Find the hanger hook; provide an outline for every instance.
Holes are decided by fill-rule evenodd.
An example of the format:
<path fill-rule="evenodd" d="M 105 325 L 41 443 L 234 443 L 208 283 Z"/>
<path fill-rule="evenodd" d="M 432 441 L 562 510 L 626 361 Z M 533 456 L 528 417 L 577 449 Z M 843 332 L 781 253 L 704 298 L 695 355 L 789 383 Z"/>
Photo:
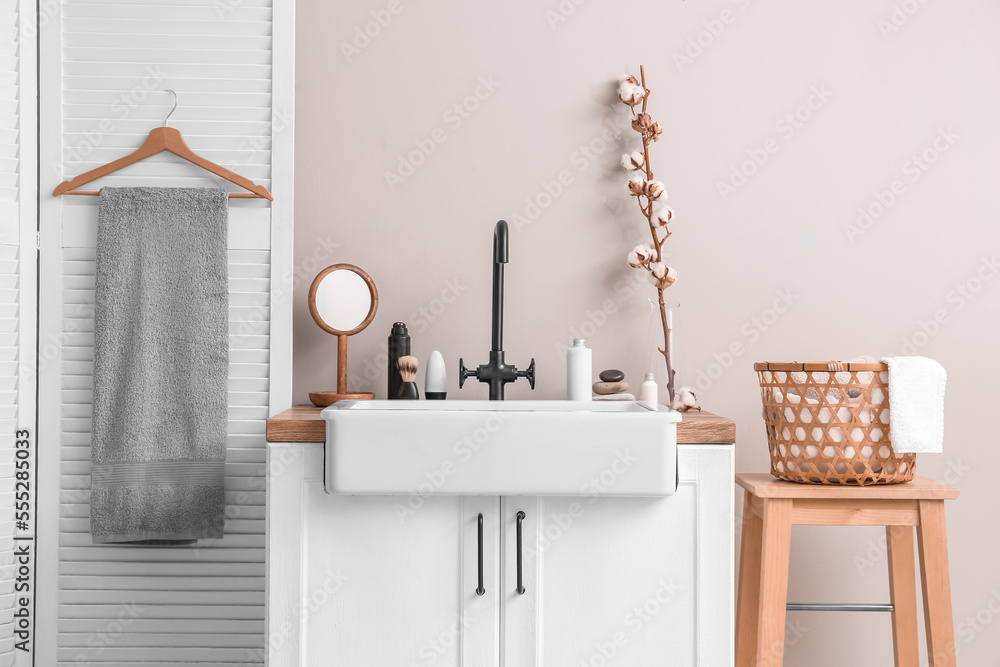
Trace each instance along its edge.
<path fill-rule="evenodd" d="M 167 127 L 167 122 L 176 109 L 178 105 L 178 96 L 176 92 L 172 89 L 165 89 L 160 92 L 169 92 L 173 97 L 173 105 L 171 111 L 167 115 L 163 122 L 163 127 Z"/>

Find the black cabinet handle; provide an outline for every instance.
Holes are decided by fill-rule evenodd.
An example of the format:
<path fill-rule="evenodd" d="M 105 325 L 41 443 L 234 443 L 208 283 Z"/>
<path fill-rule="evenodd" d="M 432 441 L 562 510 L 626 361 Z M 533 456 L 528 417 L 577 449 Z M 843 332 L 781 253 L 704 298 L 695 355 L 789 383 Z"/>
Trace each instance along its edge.
<path fill-rule="evenodd" d="M 475 593 L 480 596 L 485 595 L 484 580 L 484 556 L 483 552 L 484 542 L 484 518 L 482 513 L 478 513 L 478 587 Z"/>
<path fill-rule="evenodd" d="M 518 594 L 524 594 L 526 590 L 522 581 L 522 523 L 526 515 L 524 511 L 519 511 L 516 516 L 517 521 L 516 526 L 516 533 L 517 551 L 516 555 L 517 575 L 517 586 L 516 590 Z"/>

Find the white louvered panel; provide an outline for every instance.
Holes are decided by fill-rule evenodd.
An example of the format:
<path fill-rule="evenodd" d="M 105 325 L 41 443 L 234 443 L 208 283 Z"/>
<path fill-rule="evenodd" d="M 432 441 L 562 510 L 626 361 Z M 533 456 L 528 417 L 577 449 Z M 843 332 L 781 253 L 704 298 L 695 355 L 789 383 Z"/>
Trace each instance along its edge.
<path fill-rule="evenodd" d="M 0 70 L 0 243 L 17 244 L 18 213 L 19 117 L 19 103 L 18 31 L 19 27 L 18 6 L 16 0 L 1 0 L 0 5 Z M 0 656 L 4 650 L 0 648 Z"/>
<path fill-rule="evenodd" d="M 229 419 L 226 473 L 227 537 L 189 547 L 94 546 L 89 532 L 90 413 L 93 390 L 93 316 L 96 201 L 67 196 L 56 203 L 42 199 L 42 230 L 41 387 L 46 405 L 40 427 L 48 441 L 60 441 L 45 467 L 50 494 L 47 535 L 58 533 L 58 560 L 39 569 L 56 590 L 45 596 L 46 635 L 37 637 L 44 663 L 58 665 L 173 667 L 193 664 L 221 667 L 263 662 L 264 616 L 265 420 L 274 388 L 284 390 L 284 375 L 272 382 L 270 346 L 287 355 L 287 314 L 274 332 L 271 323 L 271 221 L 277 209 L 260 199 L 230 202 L 230 338 Z M 271 109 L 275 98 L 292 109 L 291 85 L 271 80 L 274 69 L 291 76 L 290 3 L 275 22 L 271 0 L 61 0 L 57 18 L 42 28 L 41 53 L 50 60 L 42 72 L 42 177 L 52 185 L 134 151 L 167 114 L 173 99 L 162 89 L 176 90 L 179 104 L 168 123 L 181 131 L 192 150 L 269 188 L 286 188 L 282 201 L 290 201 L 290 133 L 281 132 L 292 120 Z M 239 189 L 173 156 L 160 155 L 93 183 L 94 189 L 107 185 L 208 186 Z M 4 138 L 3 103 L 6 81 L 0 80 L 0 172 L 5 168 Z M 284 167 L 272 186 L 272 160 Z M 291 240 L 283 239 L 278 256 L 282 262 Z M 45 366 L 47 344 L 58 363 Z M 275 43 L 286 44 L 280 54 L 271 53 Z"/>
<path fill-rule="evenodd" d="M 18 291 L 18 247 L 9 245 L 0 245 L 0 667 L 13 664 L 14 639 L 13 615 L 15 603 L 14 587 L 15 567 L 13 556 L 15 527 L 14 521 L 15 477 L 15 431 L 17 427 Z"/>
<path fill-rule="evenodd" d="M 270 188 L 272 112 L 271 108 L 272 12 L 270 0 L 157 0 L 139 3 L 132 0 L 65 1 L 62 6 L 62 177 L 68 179 L 137 149 L 151 129 L 161 124 L 172 104 L 172 97 L 164 89 L 176 90 L 179 104 L 169 123 L 180 130 L 193 150 L 211 160 Z M 96 188 L 105 185 L 200 186 L 214 184 L 232 190 L 240 189 L 175 157 L 161 154 L 95 182 Z"/>
<path fill-rule="evenodd" d="M 264 607 L 264 533 L 265 425 L 269 397 L 270 255 L 267 250 L 229 250 L 230 326 L 229 428 L 226 470 L 227 523 L 225 539 L 201 541 L 196 547 L 154 547 L 93 545 L 89 527 L 90 441 L 93 357 L 93 319 L 95 255 L 94 247 L 66 247 L 62 257 L 62 338 L 60 487 L 59 532 L 59 641 L 57 653 L 60 664 L 75 663 L 82 654 L 91 665 L 155 664 L 174 665 L 186 662 L 226 665 L 262 662 Z M 110 645 L 96 647 L 87 640 L 124 614 L 129 618 Z"/>
<path fill-rule="evenodd" d="M 0 667 L 12 665 L 14 661 L 14 631 L 13 616 L 15 604 L 14 523 L 15 491 L 15 431 L 18 426 L 17 402 L 19 312 L 18 246 L 20 218 L 19 203 L 19 130 L 19 6 L 14 0 L 1 0 L 0 5 L 0 120 L 0 359 Z"/>
<path fill-rule="evenodd" d="M 18 20 L 18 3 L 14 0 L 0 0 L 0 243 L 17 244 L 18 212 L 18 176 L 19 154 L 18 144 L 19 130 L 19 115 Z"/>

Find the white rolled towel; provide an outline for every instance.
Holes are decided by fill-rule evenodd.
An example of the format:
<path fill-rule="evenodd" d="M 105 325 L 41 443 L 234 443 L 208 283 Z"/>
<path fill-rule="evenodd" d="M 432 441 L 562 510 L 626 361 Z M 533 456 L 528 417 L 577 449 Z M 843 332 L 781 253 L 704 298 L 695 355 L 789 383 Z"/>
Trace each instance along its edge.
<path fill-rule="evenodd" d="M 936 360 L 915 356 L 902 357 L 888 357 L 881 360 L 888 364 L 890 409 L 890 430 L 894 450 L 898 453 L 941 453 L 943 448 L 944 422 L 944 398 L 947 374 L 944 368 Z"/>

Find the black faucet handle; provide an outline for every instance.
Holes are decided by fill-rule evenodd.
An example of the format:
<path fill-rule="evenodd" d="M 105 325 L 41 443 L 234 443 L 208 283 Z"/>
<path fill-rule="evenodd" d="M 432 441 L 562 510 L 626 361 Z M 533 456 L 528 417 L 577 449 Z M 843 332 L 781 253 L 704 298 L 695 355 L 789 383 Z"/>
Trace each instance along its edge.
<path fill-rule="evenodd" d="M 460 358 L 459 379 L 459 385 L 461 389 L 464 385 L 465 380 L 469 377 L 478 377 L 478 369 L 469 371 L 464 363 L 464 359 Z"/>
<path fill-rule="evenodd" d="M 529 366 L 526 370 L 517 372 L 518 377 L 523 377 L 528 379 L 531 389 L 534 390 L 535 386 L 535 362 L 534 358 L 532 358 Z"/>

